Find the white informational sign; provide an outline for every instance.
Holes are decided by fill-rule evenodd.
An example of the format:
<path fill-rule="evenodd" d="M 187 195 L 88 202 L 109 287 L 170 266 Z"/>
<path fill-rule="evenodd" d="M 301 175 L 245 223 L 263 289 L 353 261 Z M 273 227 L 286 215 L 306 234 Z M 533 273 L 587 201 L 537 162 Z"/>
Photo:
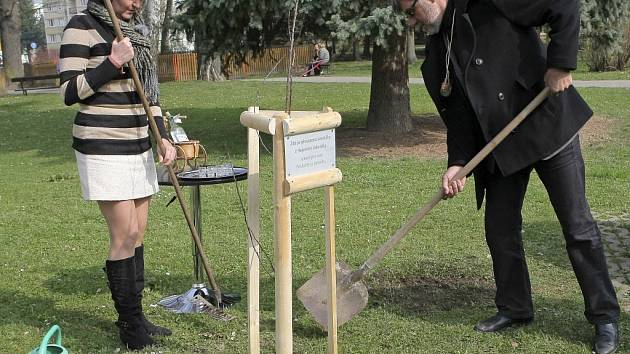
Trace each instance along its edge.
<path fill-rule="evenodd" d="M 286 178 L 296 177 L 330 169 L 336 167 L 335 129 L 326 130 L 284 137 L 284 142 L 286 170 Z"/>

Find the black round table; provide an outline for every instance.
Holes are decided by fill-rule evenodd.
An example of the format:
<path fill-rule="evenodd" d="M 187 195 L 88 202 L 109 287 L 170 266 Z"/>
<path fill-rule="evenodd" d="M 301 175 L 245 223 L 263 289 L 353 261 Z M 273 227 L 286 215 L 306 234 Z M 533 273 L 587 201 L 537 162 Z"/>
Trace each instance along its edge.
<path fill-rule="evenodd" d="M 238 167 L 231 167 L 232 173 L 224 174 L 214 177 L 198 177 L 198 169 L 177 174 L 179 185 L 183 187 L 190 187 L 191 208 L 193 223 L 201 240 L 202 237 L 201 198 L 200 190 L 200 186 L 235 182 L 247 179 L 248 171 L 246 168 Z M 193 269 L 195 282 L 193 284 L 191 289 L 180 295 L 173 295 L 166 297 L 158 302 L 158 304 L 176 313 L 197 313 L 202 312 L 203 308 L 193 301 L 194 296 L 199 294 L 207 298 L 213 297 L 213 292 L 207 288 L 204 282 L 204 277 L 203 266 L 199 250 L 193 241 Z M 162 186 L 172 186 L 169 176 L 165 169 L 161 167 L 158 170 L 158 184 Z"/>

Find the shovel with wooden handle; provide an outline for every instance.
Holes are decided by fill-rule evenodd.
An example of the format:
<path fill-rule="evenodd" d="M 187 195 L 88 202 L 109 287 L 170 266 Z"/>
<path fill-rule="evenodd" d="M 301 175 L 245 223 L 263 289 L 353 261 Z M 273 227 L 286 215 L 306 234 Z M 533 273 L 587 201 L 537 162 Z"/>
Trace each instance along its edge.
<path fill-rule="evenodd" d="M 339 326 L 350 320 L 367 306 L 368 300 L 368 291 L 363 279 L 370 270 L 379 263 L 438 202 L 443 199 L 443 192 L 441 188 L 430 201 L 402 226 L 358 269 L 353 272 L 350 266 L 342 262 L 336 262 L 337 279 L 336 277 L 337 322 Z M 328 313 L 326 272 L 323 268 L 297 290 L 297 296 L 304 306 L 314 317 L 316 321 L 322 328 L 326 329 Z M 466 176 L 486 157 L 495 149 L 498 144 L 550 95 L 550 89 L 546 87 L 476 155 L 452 179 L 459 180 Z"/>
<path fill-rule="evenodd" d="M 192 218 L 183 198 L 180 186 L 174 171 L 171 165 L 166 165 L 171 183 L 175 190 L 177 198 L 190 230 L 193 239 L 201 258 L 205 272 L 212 286 L 216 300 L 216 306 L 221 308 L 223 301 L 221 292 L 217 284 L 208 260 L 203 248 L 203 246 Z M 154 135 L 160 154 L 164 153 L 164 148 L 161 137 L 144 91 L 135 66 L 133 60 L 128 63 L 133 82 L 137 93 L 140 98 L 148 119 L 149 124 Z M 113 24 L 116 36 L 118 41 L 122 41 L 124 36 L 112 5 L 111 0 L 103 0 Z"/>

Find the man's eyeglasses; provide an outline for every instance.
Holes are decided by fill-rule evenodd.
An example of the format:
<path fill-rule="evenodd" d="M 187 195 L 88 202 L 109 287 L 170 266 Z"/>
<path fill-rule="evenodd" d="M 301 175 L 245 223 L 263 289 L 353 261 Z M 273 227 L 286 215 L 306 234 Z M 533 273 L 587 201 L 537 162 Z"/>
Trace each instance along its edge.
<path fill-rule="evenodd" d="M 404 10 L 404 13 L 409 17 L 414 17 L 415 15 L 415 10 L 416 4 L 418 0 L 414 0 L 411 6 L 411 7 L 408 8 Z"/>

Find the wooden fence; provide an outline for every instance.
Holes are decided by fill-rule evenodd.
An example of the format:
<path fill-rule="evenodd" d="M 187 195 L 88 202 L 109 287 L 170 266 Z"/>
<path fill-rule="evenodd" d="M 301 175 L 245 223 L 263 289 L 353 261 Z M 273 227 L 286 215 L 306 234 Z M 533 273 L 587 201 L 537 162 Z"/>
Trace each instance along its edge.
<path fill-rule="evenodd" d="M 286 73 L 287 63 L 289 47 L 277 47 L 273 48 L 265 49 L 257 58 L 253 58 L 251 54 L 246 57 L 246 62 L 237 67 L 233 62 L 226 69 L 230 79 L 234 79 L 247 78 L 253 76 L 265 76 L 272 71 L 279 73 Z M 176 53 L 174 54 L 164 54 L 159 57 L 158 72 L 159 82 L 196 80 L 198 76 L 197 73 L 197 53 Z M 305 70 L 306 65 L 312 60 L 313 52 L 312 46 L 308 45 L 295 47 L 295 58 L 294 67 L 298 70 Z"/>
<path fill-rule="evenodd" d="M 273 48 L 265 49 L 257 58 L 253 58 L 251 54 L 246 57 L 246 62 L 238 66 L 232 64 L 227 67 L 229 78 L 234 79 L 247 78 L 253 76 L 265 76 L 273 70 L 276 73 L 286 73 L 287 62 L 289 47 L 277 47 Z M 198 76 L 197 61 L 197 53 L 185 53 L 163 54 L 159 56 L 158 65 L 158 74 L 160 82 L 197 80 Z M 295 47 L 295 60 L 294 64 L 295 70 L 305 70 L 306 65 L 312 60 L 313 52 L 312 46 L 308 45 L 304 45 Z M 24 64 L 24 72 L 25 76 L 35 76 L 53 74 L 57 72 L 56 63 Z"/>
<path fill-rule="evenodd" d="M 197 53 L 176 53 L 174 54 L 163 54 L 159 56 L 158 67 L 159 82 L 197 80 Z"/>
<path fill-rule="evenodd" d="M 247 78 L 250 76 L 265 76 L 272 71 L 280 73 L 286 73 L 287 65 L 287 60 L 289 56 L 289 47 L 277 47 L 264 50 L 259 57 L 253 59 L 251 54 L 246 57 L 246 62 L 238 67 L 234 64 L 227 66 L 227 71 L 231 78 Z M 311 45 L 303 45 L 294 48 L 295 56 L 294 67 L 300 68 L 303 71 L 308 63 L 310 63 L 314 54 L 313 49 Z"/>
<path fill-rule="evenodd" d="M 7 87 L 6 76 L 4 70 L 4 68 L 0 68 L 0 96 L 3 96 L 7 94 Z"/>

